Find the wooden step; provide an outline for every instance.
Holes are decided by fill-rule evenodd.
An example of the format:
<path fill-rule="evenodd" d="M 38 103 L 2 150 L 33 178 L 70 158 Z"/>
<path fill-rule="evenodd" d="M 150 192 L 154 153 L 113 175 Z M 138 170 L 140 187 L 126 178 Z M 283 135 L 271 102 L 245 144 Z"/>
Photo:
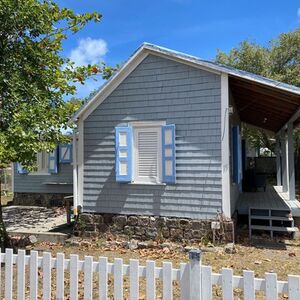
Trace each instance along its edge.
<path fill-rule="evenodd" d="M 283 227 L 273 226 L 255 225 L 251 225 L 251 229 L 254 230 L 263 230 L 268 231 L 285 232 L 290 232 L 290 233 L 294 232 L 298 232 L 300 230 L 296 227 Z"/>
<path fill-rule="evenodd" d="M 293 218 L 291 217 L 286 217 L 270 216 L 264 216 L 254 215 L 250 215 L 250 219 L 261 220 L 269 220 L 286 221 L 293 221 Z"/>

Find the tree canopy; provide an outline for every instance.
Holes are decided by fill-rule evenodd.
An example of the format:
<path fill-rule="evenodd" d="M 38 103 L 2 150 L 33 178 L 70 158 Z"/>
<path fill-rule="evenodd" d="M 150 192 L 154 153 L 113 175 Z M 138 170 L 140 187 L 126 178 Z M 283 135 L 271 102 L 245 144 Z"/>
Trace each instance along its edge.
<path fill-rule="evenodd" d="M 105 78 L 109 77 L 113 69 L 100 62 L 98 64 L 78 67 L 62 54 L 63 41 L 80 30 L 90 21 L 99 22 L 102 16 L 98 12 L 78 14 L 67 8 L 60 8 L 55 2 L 47 0 L 1 0 L 0 5 L 0 137 L 0 168 L 11 162 L 19 162 L 30 169 L 35 161 L 37 152 L 53 149 L 57 144 L 65 139 L 62 130 L 66 128 L 71 116 L 78 107 L 79 103 L 73 101 L 67 102 L 63 101 L 67 95 L 75 94 L 78 82 L 83 84 L 88 77 L 101 74 Z"/>
<path fill-rule="evenodd" d="M 300 87 L 300 29 L 295 29 L 297 30 L 281 34 L 275 39 L 270 41 L 266 46 L 262 46 L 254 42 L 246 41 L 241 42 L 238 46 L 230 50 L 228 54 L 218 50 L 216 57 L 217 62 L 260 75 Z M 264 147 L 268 148 L 272 151 L 274 151 L 274 143 L 270 139 L 271 135 L 260 129 L 254 129 L 247 126 L 243 126 L 243 134 L 250 142 L 253 147 Z M 298 150 L 297 145 L 299 145 L 299 132 L 295 130 L 296 151 Z"/>
<path fill-rule="evenodd" d="M 261 46 L 254 42 L 245 41 L 241 42 L 239 46 L 234 48 L 227 54 L 219 50 L 216 57 L 217 62 L 260 75 L 300 87 L 300 28 L 294 31 L 280 34 L 276 39 L 272 40 L 265 46 Z"/>

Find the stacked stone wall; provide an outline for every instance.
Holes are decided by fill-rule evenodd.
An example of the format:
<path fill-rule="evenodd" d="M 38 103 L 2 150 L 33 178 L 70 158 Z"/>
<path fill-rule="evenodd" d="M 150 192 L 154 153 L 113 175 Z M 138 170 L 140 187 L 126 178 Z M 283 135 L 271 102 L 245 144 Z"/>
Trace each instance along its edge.
<path fill-rule="evenodd" d="M 82 213 L 75 225 L 75 234 L 79 236 L 100 236 L 104 233 L 123 234 L 131 238 L 142 240 L 148 240 L 167 239 L 176 241 L 181 240 L 185 240 L 200 241 L 204 239 L 207 240 L 212 240 L 214 234 L 216 240 L 223 242 L 229 242 L 233 241 L 234 225 L 233 221 L 229 220 L 220 221 L 220 229 L 216 229 L 213 234 L 211 227 L 211 222 L 217 220 L 196 220 L 184 218 L 173 218 L 157 216 L 120 215 Z"/>

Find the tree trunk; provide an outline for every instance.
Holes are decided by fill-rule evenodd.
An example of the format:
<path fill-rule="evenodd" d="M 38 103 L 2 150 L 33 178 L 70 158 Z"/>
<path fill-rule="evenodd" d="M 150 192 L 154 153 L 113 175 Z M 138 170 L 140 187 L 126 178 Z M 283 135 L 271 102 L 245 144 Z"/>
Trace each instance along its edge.
<path fill-rule="evenodd" d="M 1 251 L 4 252 L 5 248 L 8 248 L 12 246 L 11 243 L 11 241 L 6 230 L 6 228 L 3 219 L 2 200 L 2 188 L 1 190 L 2 178 L 3 170 L 1 167 L 0 172 L 0 243 Z"/>

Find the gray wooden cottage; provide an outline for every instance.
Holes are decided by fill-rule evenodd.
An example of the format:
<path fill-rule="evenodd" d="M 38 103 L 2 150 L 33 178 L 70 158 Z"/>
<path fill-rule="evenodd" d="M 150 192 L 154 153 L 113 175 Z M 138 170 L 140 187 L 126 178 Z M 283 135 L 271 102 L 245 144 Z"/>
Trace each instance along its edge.
<path fill-rule="evenodd" d="M 300 115 L 300 89 L 286 84 L 154 45 L 145 42 L 84 107 L 75 114 L 74 119 L 77 125 L 73 141 L 73 184 L 74 206 L 80 206 L 88 221 L 94 215 L 93 231 L 99 228 L 94 223 L 104 222 L 108 214 L 116 225 L 134 235 L 142 231 L 139 225 L 143 224 L 147 227 L 146 234 L 154 236 L 158 230 L 151 225 L 159 223 L 165 235 L 183 235 L 188 238 L 202 234 L 204 229 L 210 227 L 208 220 L 219 218 L 230 220 L 235 212 L 246 215 L 252 207 L 266 209 L 269 217 L 275 207 L 300 215 L 299 205 L 295 198 L 295 183 L 292 132 Z M 240 129 L 241 121 L 277 133 L 277 187 L 268 187 L 265 192 L 247 193 L 243 191 L 244 160 Z"/>
<path fill-rule="evenodd" d="M 252 207 L 267 210 L 267 219 L 273 214 L 272 209 L 288 210 L 295 216 L 299 215 L 299 205 L 295 198 L 295 184 L 292 133 L 300 114 L 300 89 L 295 87 L 255 75 L 150 44 L 143 44 L 120 69 L 74 117 L 77 124 L 77 131 L 74 187 L 75 205 L 80 205 L 85 214 L 112 214 L 125 216 L 119 223 L 126 228 L 137 222 L 135 216 L 162 216 L 182 219 L 203 220 L 214 219 L 221 214 L 230 220 L 234 212 L 247 215 Z M 243 151 L 240 129 L 241 121 L 273 132 L 277 133 L 277 187 L 268 187 L 265 192 L 250 193 L 244 192 L 242 187 L 243 173 Z M 185 229 L 171 224 L 176 230 Z M 195 230 L 202 228 L 197 222 Z M 146 223 L 151 224 L 150 217 Z M 284 227 L 294 227 L 290 224 Z M 188 237 L 191 231 L 186 231 Z"/>

